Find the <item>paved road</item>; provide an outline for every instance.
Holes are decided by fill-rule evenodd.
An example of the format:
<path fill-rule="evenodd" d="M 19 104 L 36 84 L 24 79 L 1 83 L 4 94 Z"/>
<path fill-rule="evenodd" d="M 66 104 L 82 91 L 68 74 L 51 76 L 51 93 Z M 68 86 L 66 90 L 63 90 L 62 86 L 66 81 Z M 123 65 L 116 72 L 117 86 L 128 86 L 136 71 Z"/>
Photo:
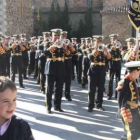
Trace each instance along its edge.
<path fill-rule="evenodd" d="M 61 113 L 57 112 L 52 109 L 53 113 L 51 114 L 47 114 L 44 105 L 44 101 L 45 97 L 39 90 L 39 85 L 36 84 L 36 79 L 35 81 L 32 77 L 28 80 L 24 80 L 25 89 L 20 89 L 18 88 L 18 98 L 17 104 L 16 115 L 21 116 L 19 117 L 23 118 L 28 121 L 32 129 L 34 136 L 36 140 L 92 140 L 119 140 L 123 133 L 122 125 L 120 120 L 116 119 L 117 105 L 117 101 L 113 98 L 112 100 L 108 101 L 106 95 L 104 95 L 104 100 L 103 107 L 104 107 L 106 111 L 102 112 L 95 109 L 92 113 L 87 112 L 88 91 L 87 88 L 83 89 L 80 87 L 82 86 L 77 83 L 77 81 L 73 81 L 72 83 L 71 92 L 73 101 L 71 102 L 66 101 L 64 97 L 63 96 L 62 103 L 62 108 L 63 108 L 65 112 Z M 124 72 L 124 67 L 122 70 L 122 75 Z M 18 87 L 18 82 L 16 79 L 17 83 L 16 82 L 17 86 Z M 106 85 L 107 87 L 108 82 L 107 80 Z"/>

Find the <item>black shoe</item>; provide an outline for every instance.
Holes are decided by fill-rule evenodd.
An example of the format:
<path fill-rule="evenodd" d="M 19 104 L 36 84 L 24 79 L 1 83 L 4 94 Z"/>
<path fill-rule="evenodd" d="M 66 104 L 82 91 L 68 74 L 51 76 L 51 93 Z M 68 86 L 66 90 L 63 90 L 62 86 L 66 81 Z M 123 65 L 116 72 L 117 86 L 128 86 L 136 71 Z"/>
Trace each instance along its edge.
<path fill-rule="evenodd" d="M 82 88 L 85 88 L 85 85 L 82 85 Z"/>
<path fill-rule="evenodd" d="M 23 85 L 19 87 L 21 88 L 26 88 L 23 86 Z"/>
<path fill-rule="evenodd" d="M 55 111 L 64 112 L 61 108 L 54 108 Z"/>
<path fill-rule="evenodd" d="M 111 97 L 108 96 L 107 100 L 111 100 Z"/>
<path fill-rule="evenodd" d="M 94 110 L 92 108 L 88 108 L 88 112 L 92 112 Z"/>
<path fill-rule="evenodd" d="M 121 140 L 127 140 L 127 136 L 125 135 L 124 134 L 121 138 Z"/>
<path fill-rule="evenodd" d="M 97 109 L 101 111 L 105 111 L 106 110 L 102 107 L 96 107 Z"/>
<path fill-rule="evenodd" d="M 24 79 L 28 79 L 28 77 L 24 77 Z"/>
<path fill-rule="evenodd" d="M 47 109 L 47 113 L 50 114 L 52 113 L 51 109 Z"/>
<path fill-rule="evenodd" d="M 81 81 L 78 81 L 78 84 L 81 84 Z"/>
<path fill-rule="evenodd" d="M 73 78 L 72 76 L 72 80 L 75 80 L 74 76 Z"/>
<path fill-rule="evenodd" d="M 72 101 L 71 97 L 70 97 L 66 99 L 69 101 Z"/>

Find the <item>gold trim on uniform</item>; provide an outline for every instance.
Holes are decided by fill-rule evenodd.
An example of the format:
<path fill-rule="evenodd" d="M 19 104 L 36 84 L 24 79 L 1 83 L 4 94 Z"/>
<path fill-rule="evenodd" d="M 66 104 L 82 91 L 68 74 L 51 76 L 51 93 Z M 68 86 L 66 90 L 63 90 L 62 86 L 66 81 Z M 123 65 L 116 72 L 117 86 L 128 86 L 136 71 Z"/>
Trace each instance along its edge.
<path fill-rule="evenodd" d="M 114 58 L 111 60 L 116 61 L 118 61 L 122 59 L 120 58 Z"/>
<path fill-rule="evenodd" d="M 130 105 L 131 109 L 137 108 L 139 105 L 135 102 L 133 102 L 127 101 L 127 104 Z"/>
<path fill-rule="evenodd" d="M 71 57 L 65 57 L 66 60 L 69 59 L 73 58 Z"/>
<path fill-rule="evenodd" d="M 65 57 L 59 57 L 57 58 L 47 58 L 47 61 L 54 61 L 52 62 L 59 61 L 63 61 L 63 63 L 65 59 L 63 58 Z"/>
<path fill-rule="evenodd" d="M 136 93 L 137 92 L 132 91 L 134 90 L 133 84 L 132 86 L 132 82 L 129 83 L 129 89 L 130 87 L 132 98 L 131 96 L 131 101 L 132 101 L 138 97 L 135 97 Z"/>
<path fill-rule="evenodd" d="M 20 53 L 13 53 L 10 55 L 15 56 L 22 56 L 22 54 Z"/>
<path fill-rule="evenodd" d="M 104 66 L 105 64 L 106 63 L 100 62 L 97 63 L 91 62 L 91 65 L 95 65 Z"/>

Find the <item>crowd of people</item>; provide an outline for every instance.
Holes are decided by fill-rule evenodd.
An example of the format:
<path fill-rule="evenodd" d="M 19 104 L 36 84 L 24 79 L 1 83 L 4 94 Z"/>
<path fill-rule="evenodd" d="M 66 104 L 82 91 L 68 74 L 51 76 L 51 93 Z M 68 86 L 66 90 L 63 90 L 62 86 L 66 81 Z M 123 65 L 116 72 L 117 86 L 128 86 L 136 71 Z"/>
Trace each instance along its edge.
<path fill-rule="evenodd" d="M 136 41 L 135 38 L 130 38 L 126 39 L 127 46 L 123 46 L 118 39 L 118 34 L 112 34 L 109 36 L 110 40 L 109 44 L 104 44 L 103 41 L 104 37 L 101 35 L 95 35 L 91 37 L 81 38 L 81 43 L 77 42 L 77 38 L 71 38 L 71 42 L 67 37 L 67 32 L 60 29 L 52 29 L 51 32 L 43 32 L 43 36 L 33 37 L 28 41 L 25 34 L 17 34 L 12 37 L 7 36 L 0 33 L 0 76 L 9 76 L 14 83 L 15 81 L 15 76 L 18 72 L 19 78 L 19 84 L 20 88 L 25 88 L 23 82 L 23 78 L 28 79 L 32 73 L 34 74 L 34 78 L 37 79 L 37 83 L 40 84 L 40 89 L 45 96 L 45 104 L 48 113 L 52 113 L 52 96 L 54 92 L 54 110 L 61 112 L 65 111 L 61 107 L 61 100 L 63 93 L 63 88 L 64 86 L 64 95 L 68 101 L 73 101 L 70 93 L 71 81 L 76 79 L 79 84 L 81 84 L 81 88 L 85 88 L 88 84 L 88 112 L 92 112 L 94 108 L 104 111 L 105 110 L 102 105 L 103 103 L 103 94 L 106 90 L 108 100 L 112 99 L 114 90 L 113 85 L 114 77 L 116 80 L 116 89 L 114 97 L 117 98 L 117 94 L 119 93 L 118 99 L 119 101 L 120 112 L 125 128 L 126 126 L 127 137 L 132 137 L 128 128 L 129 124 L 133 122 L 128 119 L 130 116 L 127 114 L 134 114 L 131 106 L 135 106 L 135 108 L 138 108 L 139 93 L 136 89 L 136 85 L 134 81 L 138 78 L 130 78 L 132 73 L 136 70 L 139 71 L 139 62 L 134 60 L 139 60 L 139 49 L 136 45 Z M 129 70 L 127 71 L 123 81 L 119 82 L 121 80 L 121 76 L 122 62 L 130 62 L 137 62 L 135 65 L 131 64 L 126 65 Z M 108 89 L 105 89 L 105 81 L 106 73 L 110 74 L 109 75 L 109 80 Z M 123 90 L 123 93 L 127 92 L 126 96 L 120 96 Z M 136 96 L 133 94 L 136 90 Z M 118 81 L 120 85 L 119 84 L 117 88 Z M 138 123 L 140 120 L 138 118 Z M 129 112 L 128 109 L 128 105 L 129 107 Z M 137 131 L 136 133 L 138 137 Z"/>

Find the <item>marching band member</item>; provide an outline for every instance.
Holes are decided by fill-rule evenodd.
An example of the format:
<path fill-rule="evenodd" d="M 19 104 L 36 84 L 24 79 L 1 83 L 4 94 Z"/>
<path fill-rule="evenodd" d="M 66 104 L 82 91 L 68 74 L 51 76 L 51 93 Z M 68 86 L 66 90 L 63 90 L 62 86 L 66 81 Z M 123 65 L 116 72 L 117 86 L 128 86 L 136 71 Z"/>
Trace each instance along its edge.
<path fill-rule="evenodd" d="M 13 35 L 14 39 L 14 42 L 11 47 L 11 53 L 12 51 L 11 58 L 11 79 L 14 83 L 15 81 L 15 75 L 18 68 L 19 78 L 19 84 L 20 88 L 25 88 L 23 84 L 22 72 L 23 58 L 22 53 L 24 50 L 24 48 L 21 43 L 20 36 L 16 34 L 17 35 Z"/>
<path fill-rule="evenodd" d="M 65 46 L 63 43 L 62 39 L 60 39 L 60 33 L 63 31 L 60 29 L 53 29 L 51 30 L 52 34 L 52 42 L 54 42 L 54 44 L 53 45 L 49 47 L 48 52 L 49 53 L 47 59 L 45 67 L 46 83 L 46 104 L 48 113 L 51 113 L 52 103 L 52 97 L 54 86 L 55 84 L 54 99 L 54 110 L 61 112 L 63 112 L 62 108 L 61 107 L 61 102 L 63 86 L 65 75 L 65 62 L 64 64 L 65 58 L 65 54 L 68 55 L 70 54 L 70 52 Z"/>
<path fill-rule="evenodd" d="M 113 85 L 114 75 L 116 78 L 116 85 L 117 87 L 117 83 L 120 81 L 121 71 L 121 44 L 118 40 L 118 34 L 112 34 L 109 36 L 111 41 L 111 47 L 110 45 L 111 49 L 110 47 L 111 58 L 109 62 L 109 77 L 108 92 L 108 99 L 109 101 L 112 97 L 113 93 Z M 115 98 L 117 98 L 117 91 L 115 94 Z"/>
<path fill-rule="evenodd" d="M 96 41 L 95 51 L 94 49 L 91 55 L 89 55 L 90 65 L 88 73 L 89 77 L 88 81 L 89 87 L 89 97 L 88 108 L 88 112 L 92 112 L 92 111 L 96 104 L 96 108 L 103 111 L 106 110 L 102 107 L 103 99 L 103 94 L 105 81 L 106 71 L 105 63 L 106 59 L 110 59 L 111 58 L 111 54 L 107 51 L 107 49 L 103 43 L 102 44 L 103 38 L 103 36 L 96 36 L 97 42 Z M 96 88 L 98 88 L 97 93 L 96 103 L 95 101 L 94 101 L 95 99 Z"/>

